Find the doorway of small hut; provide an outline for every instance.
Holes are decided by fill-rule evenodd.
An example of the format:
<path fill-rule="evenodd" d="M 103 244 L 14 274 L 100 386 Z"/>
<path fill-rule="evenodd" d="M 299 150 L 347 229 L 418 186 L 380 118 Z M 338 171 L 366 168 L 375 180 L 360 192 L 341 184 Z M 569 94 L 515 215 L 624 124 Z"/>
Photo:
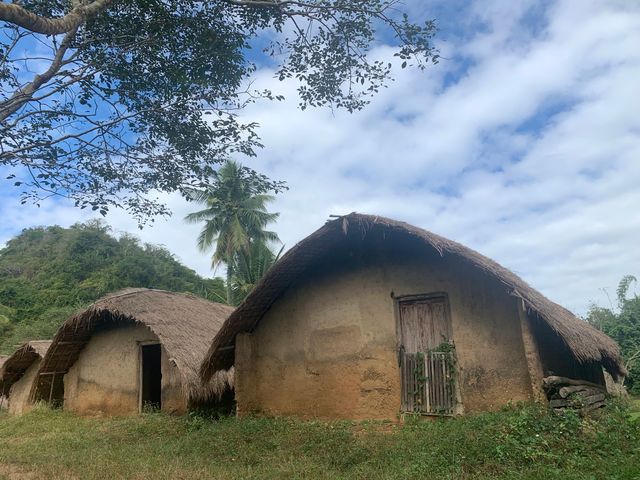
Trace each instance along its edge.
<path fill-rule="evenodd" d="M 402 412 L 407 413 L 415 413 L 425 415 L 454 415 L 457 404 L 457 396 L 455 380 L 455 353 L 451 340 L 451 325 L 447 295 L 442 293 L 415 295 L 396 298 L 399 352 L 398 357 L 401 374 L 402 400 Z"/>
<path fill-rule="evenodd" d="M 153 344 L 140 344 L 140 393 L 139 408 L 140 412 L 151 410 L 161 410 L 161 395 L 162 389 L 161 382 L 162 378 L 161 365 L 161 346 L 158 342 Z"/>

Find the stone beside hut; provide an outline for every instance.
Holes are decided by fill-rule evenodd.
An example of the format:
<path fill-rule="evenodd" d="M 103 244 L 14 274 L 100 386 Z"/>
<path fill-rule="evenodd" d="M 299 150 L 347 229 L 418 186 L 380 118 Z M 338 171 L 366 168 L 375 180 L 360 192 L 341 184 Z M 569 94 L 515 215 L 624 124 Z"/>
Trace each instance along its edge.
<path fill-rule="evenodd" d="M 329 222 L 296 245 L 280 259 L 218 331 L 200 370 L 205 382 L 221 371 L 235 367 L 235 391 L 238 414 L 292 415 L 304 418 L 395 419 L 404 414 L 447 415 L 496 410 L 508 402 L 544 400 L 543 378 L 551 374 L 604 385 L 603 367 L 616 379 L 625 374 L 616 342 L 529 286 L 515 274 L 490 259 L 462 245 L 419 228 L 387 218 L 353 213 Z"/>
<path fill-rule="evenodd" d="M 230 395 L 233 384 L 233 369 L 228 369 L 213 376 L 204 384 L 199 380 L 198 369 L 214 336 L 234 308 L 207 301 L 192 295 L 146 289 L 126 289 L 102 298 L 86 309 L 69 318 L 59 329 L 38 371 L 31 397 L 31 401 L 43 401 L 80 414 L 131 415 L 152 407 L 168 413 L 182 414 L 195 406 L 217 402 Z"/>
<path fill-rule="evenodd" d="M 17 414 L 25 413 L 32 407 L 29 397 L 43 358 L 51 345 L 51 341 L 47 340 L 29 341 L 21 346 L 10 356 L 8 356 L 0 367 L 0 399 L 3 398 L 10 413 Z"/>

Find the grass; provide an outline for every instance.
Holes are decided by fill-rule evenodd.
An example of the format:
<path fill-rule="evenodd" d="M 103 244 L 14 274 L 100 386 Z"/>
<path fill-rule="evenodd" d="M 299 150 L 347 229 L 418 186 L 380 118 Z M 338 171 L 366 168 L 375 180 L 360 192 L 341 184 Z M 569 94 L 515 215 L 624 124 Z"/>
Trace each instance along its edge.
<path fill-rule="evenodd" d="M 630 404 L 630 416 L 632 420 L 635 420 L 640 419 L 640 397 L 635 397 L 637 398 L 632 398 Z"/>
<path fill-rule="evenodd" d="M 574 415 L 556 416 L 536 407 L 520 406 L 500 412 L 451 420 L 429 421 L 412 420 L 401 426 L 383 423 L 305 422 L 288 419 L 230 418 L 215 421 L 194 415 L 182 418 L 151 414 L 130 418 L 83 418 L 64 412 L 38 408 L 21 418 L 0 414 L 0 478 L 71 478 L 94 479 L 143 478 L 174 479 L 224 479 L 247 478 L 283 479 L 555 479 L 569 480 L 610 479 L 640 479 L 640 421 L 629 421 L 629 412 L 615 405 L 596 418 L 583 420 Z"/>

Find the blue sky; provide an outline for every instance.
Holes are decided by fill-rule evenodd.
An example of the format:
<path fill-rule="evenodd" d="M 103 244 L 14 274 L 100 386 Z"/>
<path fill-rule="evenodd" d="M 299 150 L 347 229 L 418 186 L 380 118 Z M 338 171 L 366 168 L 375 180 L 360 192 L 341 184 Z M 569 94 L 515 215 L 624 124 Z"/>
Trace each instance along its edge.
<path fill-rule="evenodd" d="M 581 314 L 592 301 L 609 305 L 604 289 L 613 297 L 617 283 L 624 274 L 640 274 L 640 157 L 640 3 L 622 0 L 482 1 L 410 2 L 406 6 L 416 15 L 437 18 L 441 31 L 437 41 L 443 59 L 424 73 L 414 69 L 399 70 L 396 80 L 364 111 L 353 115 L 325 110 L 298 111 L 294 85 L 276 82 L 267 68 L 259 70 L 256 85 L 287 95 L 287 102 L 261 102 L 244 112 L 246 119 L 258 121 L 265 148 L 256 159 L 243 159 L 252 167 L 272 177 L 288 181 L 291 190 L 279 196 L 272 208 L 282 214 L 276 228 L 288 248 L 323 224 L 330 215 L 355 211 L 385 215 L 409 222 L 461 242 L 502 263 L 552 299 Z M 146 241 L 164 245 L 200 274 L 209 275 L 210 260 L 194 247 L 198 228 L 181 220 L 192 207 L 176 196 L 165 196 L 175 215 L 140 232 L 124 212 L 111 212 L 107 218 L 117 231 L 132 231 Z M 0 194 L 0 244 L 26 227 L 53 223 L 68 225 L 91 217 L 60 201 L 48 201 L 39 208 L 19 205 L 18 192 L 2 182 Z M 372 55 L 391 60 L 392 50 L 381 45 Z"/>

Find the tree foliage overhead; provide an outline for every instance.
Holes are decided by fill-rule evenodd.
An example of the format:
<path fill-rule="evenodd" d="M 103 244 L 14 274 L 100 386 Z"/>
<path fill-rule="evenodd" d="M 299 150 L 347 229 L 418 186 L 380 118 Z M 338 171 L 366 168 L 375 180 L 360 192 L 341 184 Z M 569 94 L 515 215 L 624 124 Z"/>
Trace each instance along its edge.
<path fill-rule="evenodd" d="M 7 352 L 24 341 L 51 337 L 60 324 L 73 312 L 110 292 L 127 287 L 155 288 L 181 292 L 189 292 L 216 302 L 224 301 L 224 282 L 220 279 L 204 279 L 180 263 L 163 247 L 140 243 L 136 237 L 126 234 L 117 239 L 110 235 L 108 227 L 99 222 L 89 222 L 66 229 L 56 226 L 27 229 L 7 243 L 6 247 L 0 251 L 0 352 Z"/>
<path fill-rule="evenodd" d="M 621 279 L 617 289 L 617 296 L 618 308 L 606 308 L 592 305 L 587 316 L 587 321 L 614 339 L 620 346 L 625 362 L 625 366 L 629 372 L 626 384 L 630 392 L 640 395 L 640 297 L 636 295 L 629 295 L 630 287 L 637 282 L 636 277 L 628 275 Z"/>
<path fill-rule="evenodd" d="M 63 195 L 75 201 L 76 205 L 105 212 L 112 205 L 122 206 L 140 219 L 167 211 L 165 206 L 151 195 L 153 191 L 184 192 L 191 188 L 206 188 L 216 165 L 238 152 L 252 156 L 260 145 L 254 122 L 242 123 L 237 114 L 256 97 L 283 98 L 273 93 L 253 91 L 248 85 L 258 65 L 270 64 L 279 80 L 292 79 L 297 82 L 301 108 L 320 105 L 359 111 L 391 78 L 392 63 L 374 59 L 369 53 L 382 41 L 396 45 L 395 53 L 404 68 L 408 62 L 421 68 L 438 57 L 430 42 L 435 32 L 435 22 L 413 23 L 401 12 L 398 0 L 100 0 L 28 0 L 12 3 L 0 2 L 0 163 L 10 169 L 10 180 L 22 191 L 23 201 L 38 201 L 50 195 Z"/>

